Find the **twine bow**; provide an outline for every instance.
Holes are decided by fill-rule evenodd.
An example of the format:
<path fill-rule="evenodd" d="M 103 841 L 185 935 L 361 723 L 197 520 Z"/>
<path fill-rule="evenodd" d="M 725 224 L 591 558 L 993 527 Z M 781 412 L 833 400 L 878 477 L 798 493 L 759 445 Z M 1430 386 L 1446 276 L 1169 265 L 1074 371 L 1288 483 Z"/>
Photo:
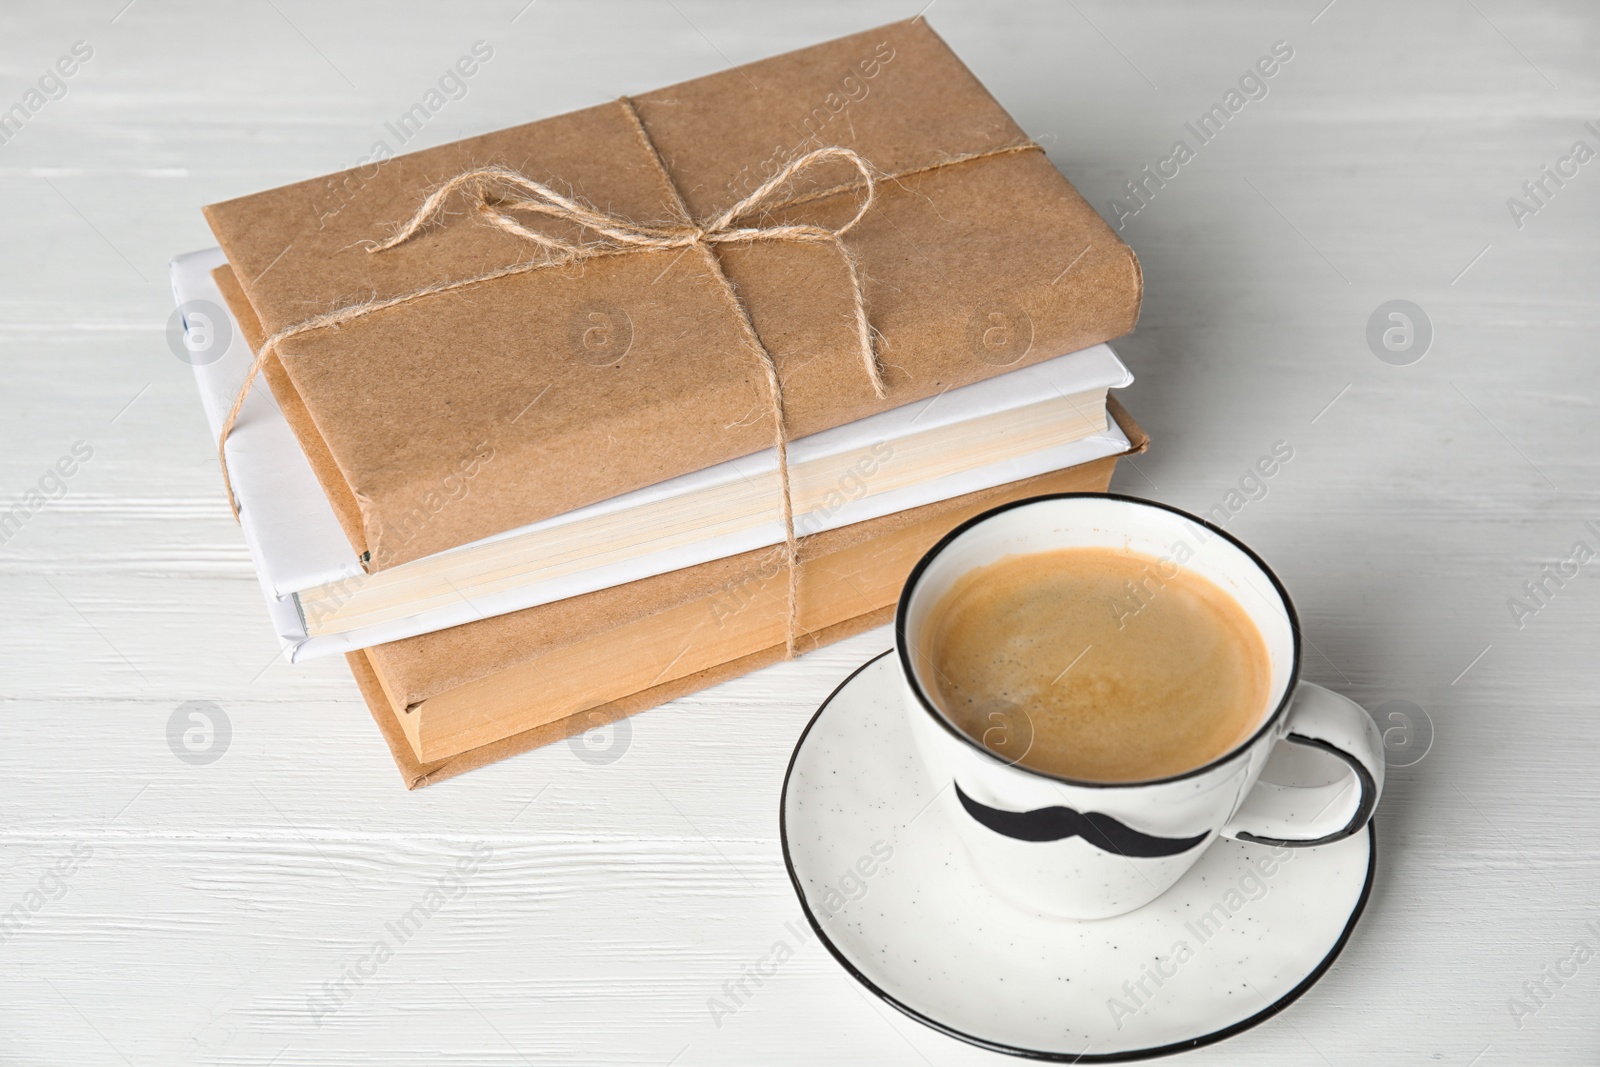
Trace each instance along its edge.
<path fill-rule="evenodd" d="M 637 250 L 661 250 L 764 241 L 830 242 L 837 248 L 846 267 L 853 295 L 853 323 L 864 367 L 879 399 L 886 395 L 867 317 L 859 267 L 843 238 L 871 209 L 876 195 L 874 175 L 866 161 L 852 150 L 836 146 L 817 149 L 796 159 L 724 213 L 706 224 L 643 225 L 621 216 L 595 210 L 509 168 L 494 166 L 469 171 L 454 177 L 435 190 L 392 238 L 369 248 L 373 253 L 386 251 L 408 241 L 444 211 L 457 191 L 470 190 L 476 212 L 486 221 L 509 234 L 534 243 L 552 254 L 540 265 L 551 266 Z M 847 161 L 860 173 L 864 195 L 854 216 L 837 228 L 791 223 L 762 226 L 735 226 L 736 222 L 764 208 L 779 206 L 774 195 L 799 173 L 834 159 Z M 567 241 L 526 228 L 511 212 L 528 212 L 568 221 L 601 235 L 604 240 L 590 243 Z M 529 199 L 501 201 L 492 195 L 498 187 L 527 193 Z M 751 326 L 747 338 L 771 363 L 771 358 Z M 732 289 L 719 265 L 716 274 Z M 679 197 L 679 206 L 686 218 L 689 213 Z"/>
<path fill-rule="evenodd" d="M 236 423 L 245 400 L 264 364 L 285 340 L 310 331 L 329 328 L 387 308 L 504 277 L 601 257 L 651 250 L 699 249 L 735 314 L 748 349 L 757 358 L 767 381 L 781 489 L 788 576 L 786 654 L 792 659 L 796 646 L 798 561 L 781 378 L 773 356 L 759 337 L 746 307 L 714 252 L 715 245 L 770 241 L 831 242 L 839 252 L 851 286 L 853 323 L 863 365 L 876 397 L 887 395 L 867 313 L 859 264 L 843 238 L 871 209 L 877 192 L 873 170 L 859 154 L 842 147 L 824 147 L 798 157 L 724 213 L 709 222 L 696 223 L 630 99 L 619 101 L 670 189 L 682 221 L 671 225 L 646 225 L 592 208 L 506 167 L 489 167 L 463 172 L 437 188 L 390 239 L 368 245 L 368 253 L 382 253 L 412 239 L 444 211 L 454 195 L 466 190 L 480 218 L 514 237 L 538 245 L 546 254 L 543 258 L 377 300 L 339 308 L 277 331 L 264 341 L 221 428 L 218 447 L 228 499 L 237 520 L 239 513 L 223 448 Z M 775 194 L 799 173 L 833 160 L 847 161 L 860 173 L 863 196 L 854 216 L 837 228 L 800 223 L 748 226 L 735 225 L 751 214 L 784 206 Z M 600 237 L 591 243 L 565 240 L 527 228 L 513 213 L 527 212 L 570 222 Z M 496 191 L 523 195 L 521 199 L 501 200 Z"/>

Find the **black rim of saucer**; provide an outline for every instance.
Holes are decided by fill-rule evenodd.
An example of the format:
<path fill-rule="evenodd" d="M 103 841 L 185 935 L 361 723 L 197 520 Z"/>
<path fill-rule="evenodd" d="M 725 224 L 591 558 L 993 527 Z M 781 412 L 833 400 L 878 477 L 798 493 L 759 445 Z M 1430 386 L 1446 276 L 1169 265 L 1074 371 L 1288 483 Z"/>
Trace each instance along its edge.
<path fill-rule="evenodd" d="M 893 648 L 873 657 L 856 669 L 833 690 L 809 720 L 796 743 L 786 769 L 780 797 L 780 840 L 785 867 L 809 927 L 847 973 L 868 991 L 907 1016 L 936 1031 L 981 1048 L 1022 1058 L 1065 1063 L 1109 1063 L 1138 1061 L 1172 1055 L 1220 1042 L 1254 1027 L 1280 1013 L 1319 981 L 1340 955 L 1363 914 L 1373 888 L 1377 866 L 1377 846 L 1375 820 L 1369 820 L 1366 826 L 1369 846 L 1364 884 L 1346 925 L 1327 954 L 1294 988 L 1254 1015 L 1211 1033 L 1168 1045 L 1104 1054 L 1052 1052 L 1014 1046 L 969 1034 L 941 1022 L 908 1006 L 869 979 L 847 958 L 822 927 L 807 898 L 791 855 L 787 822 L 787 804 L 794 768 L 810 732 L 836 698 L 865 670 L 894 652 Z"/>

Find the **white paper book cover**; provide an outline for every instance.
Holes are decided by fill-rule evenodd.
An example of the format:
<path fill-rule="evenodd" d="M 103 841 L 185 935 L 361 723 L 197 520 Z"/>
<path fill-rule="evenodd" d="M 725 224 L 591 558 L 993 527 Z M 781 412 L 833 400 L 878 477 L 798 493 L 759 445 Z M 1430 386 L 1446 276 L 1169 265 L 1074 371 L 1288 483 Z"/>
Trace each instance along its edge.
<path fill-rule="evenodd" d="M 367 578 L 291 429 L 264 382 L 251 391 L 225 447 L 244 532 L 278 634 L 291 660 L 344 652 L 550 602 L 779 543 L 784 534 L 775 499 L 771 518 L 714 536 L 677 542 L 554 577 L 434 606 L 411 616 L 333 634 L 309 636 L 294 594 L 321 586 L 357 588 Z M 791 442 L 791 466 L 1037 404 L 1041 398 L 1126 386 L 1133 378 L 1107 345 L 1098 345 Z M 1112 421 L 1104 433 L 910 485 L 834 500 L 796 518 L 797 529 L 807 534 L 840 527 L 1126 451 L 1129 442 Z M 192 363 L 211 432 L 216 436 L 254 358 L 210 274 L 226 262 L 218 248 L 177 257 L 171 267 L 173 289 L 190 334 Z M 479 545 L 619 513 L 676 495 L 773 474 L 777 464 L 773 449 L 654 485 L 484 540 Z"/>

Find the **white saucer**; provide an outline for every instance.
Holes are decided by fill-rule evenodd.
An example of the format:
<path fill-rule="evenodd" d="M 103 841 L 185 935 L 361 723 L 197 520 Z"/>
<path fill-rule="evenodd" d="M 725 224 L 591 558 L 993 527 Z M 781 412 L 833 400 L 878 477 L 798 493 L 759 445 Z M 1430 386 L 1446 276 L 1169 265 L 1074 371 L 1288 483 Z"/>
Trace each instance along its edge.
<path fill-rule="evenodd" d="M 1151 904 L 1121 917 L 1083 922 L 1049 918 L 1009 904 L 978 879 L 948 826 L 958 814 L 949 794 L 930 785 L 909 736 L 896 660 L 885 652 L 858 670 L 829 697 L 802 734 L 788 768 L 779 819 L 786 865 L 812 928 L 849 973 L 880 998 L 935 1029 L 991 1050 L 1067 1062 L 1127 1061 L 1159 1056 L 1218 1041 L 1266 1020 L 1303 994 L 1332 964 L 1361 915 L 1371 887 L 1376 853 L 1372 828 L 1330 846 L 1290 849 L 1220 840 L 1175 886 Z"/>

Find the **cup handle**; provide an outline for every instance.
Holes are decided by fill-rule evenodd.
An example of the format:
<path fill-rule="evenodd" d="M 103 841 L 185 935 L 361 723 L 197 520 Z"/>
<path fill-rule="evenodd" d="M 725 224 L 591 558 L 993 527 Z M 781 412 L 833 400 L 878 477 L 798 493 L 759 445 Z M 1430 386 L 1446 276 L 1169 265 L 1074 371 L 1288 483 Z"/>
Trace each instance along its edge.
<path fill-rule="evenodd" d="M 1358 833 L 1365 827 L 1375 808 L 1384 782 L 1383 742 L 1379 729 L 1368 713 L 1353 701 L 1315 684 L 1302 681 L 1296 690 L 1287 718 L 1285 741 L 1321 749 L 1347 762 L 1351 773 L 1335 783 L 1316 786 L 1257 783 L 1232 819 L 1220 830 L 1220 836 L 1277 846 L 1301 847 L 1328 844 Z"/>

